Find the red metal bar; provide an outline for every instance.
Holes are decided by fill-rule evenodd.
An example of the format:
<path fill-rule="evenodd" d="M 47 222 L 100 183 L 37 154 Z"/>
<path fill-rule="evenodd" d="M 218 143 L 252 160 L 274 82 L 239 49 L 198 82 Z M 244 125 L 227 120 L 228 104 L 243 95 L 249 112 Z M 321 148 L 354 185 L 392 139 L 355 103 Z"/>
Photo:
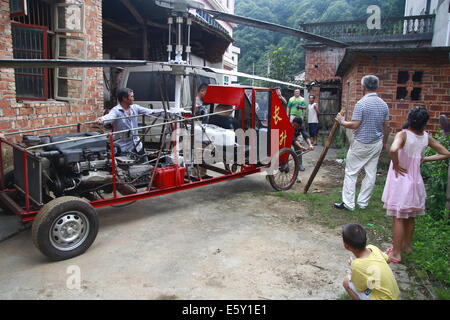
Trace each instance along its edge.
<path fill-rule="evenodd" d="M 112 178 L 113 184 L 113 191 L 114 199 L 118 198 L 117 197 L 117 193 L 116 176 L 116 171 L 115 154 L 115 150 L 113 140 L 113 136 L 110 132 L 109 134 L 109 141 L 111 154 L 112 166 L 112 170 L 113 180 Z"/>
<path fill-rule="evenodd" d="M 196 182 L 186 183 L 180 186 L 156 190 L 147 191 L 139 193 L 128 195 L 114 199 L 114 198 L 91 201 L 90 204 L 95 208 L 130 202 L 153 197 L 190 189 L 197 187 L 213 184 L 224 181 L 231 180 L 241 177 L 260 172 L 263 167 L 249 166 L 242 171 L 234 174 L 226 175 L 210 179 L 206 179 L 202 180 Z"/>
<path fill-rule="evenodd" d="M 1 177 L 0 186 L 0 190 L 4 190 L 4 175 L 3 158 L 3 145 L 2 143 L 3 139 L 0 139 L 0 179 Z"/>
<path fill-rule="evenodd" d="M 27 152 L 25 151 L 23 152 L 24 170 L 24 179 L 25 185 L 24 183 L 25 191 L 25 207 L 26 211 L 29 211 L 30 209 L 29 197 L 28 182 L 28 173 L 27 156 Z"/>

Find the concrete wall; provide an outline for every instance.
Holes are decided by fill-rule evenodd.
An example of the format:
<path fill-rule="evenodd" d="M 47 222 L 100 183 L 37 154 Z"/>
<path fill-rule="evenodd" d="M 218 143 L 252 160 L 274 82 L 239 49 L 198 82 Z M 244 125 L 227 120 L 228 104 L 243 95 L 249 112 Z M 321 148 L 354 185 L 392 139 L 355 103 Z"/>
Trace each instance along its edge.
<path fill-rule="evenodd" d="M 441 3 L 437 9 L 434 29 L 434 33 L 432 42 L 432 46 L 436 47 L 445 46 L 450 46 L 450 0 L 446 0 L 441 2 Z"/>
<path fill-rule="evenodd" d="M 407 16 L 421 15 L 425 14 L 427 5 L 427 0 L 406 0 L 405 5 L 405 11 L 404 15 Z M 430 5 L 430 9 L 429 14 L 433 14 L 436 10 L 442 0 L 431 0 Z"/>

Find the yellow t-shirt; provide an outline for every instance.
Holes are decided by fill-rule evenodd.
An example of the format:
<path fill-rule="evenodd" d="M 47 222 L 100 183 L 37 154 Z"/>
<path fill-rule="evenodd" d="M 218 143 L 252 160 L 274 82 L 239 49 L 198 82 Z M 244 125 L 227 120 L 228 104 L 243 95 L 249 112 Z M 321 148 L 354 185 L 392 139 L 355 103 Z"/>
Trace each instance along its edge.
<path fill-rule="evenodd" d="M 354 259 L 351 265 L 352 276 L 351 279 L 356 289 L 362 292 L 368 289 L 371 289 L 371 300 L 397 300 L 400 293 L 394 274 L 387 263 L 388 259 L 388 256 L 375 246 L 371 245 L 367 245 L 366 248 L 372 251 L 369 256 L 365 258 L 358 258 Z"/>

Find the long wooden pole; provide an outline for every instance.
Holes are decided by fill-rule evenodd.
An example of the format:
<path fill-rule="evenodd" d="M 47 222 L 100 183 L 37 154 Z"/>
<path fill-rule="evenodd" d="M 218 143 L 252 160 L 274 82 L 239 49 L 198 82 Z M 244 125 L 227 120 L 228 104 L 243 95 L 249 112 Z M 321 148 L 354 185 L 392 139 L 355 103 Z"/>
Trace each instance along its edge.
<path fill-rule="evenodd" d="M 321 154 L 311 175 L 304 189 L 304 190 L 305 195 L 308 191 L 313 181 L 323 162 L 331 145 L 333 142 L 337 133 L 339 126 L 340 125 L 336 122 L 335 122 L 331 130 L 327 140 L 325 144 Z"/>
<path fill-rule="evenodd" d="M 304 189 L 304 191 L 305 195 L 308 191 L 310 187 L 326 156 L 329 149 L 335 138 L 338 131 L 339 125 L 339 123 L 335 121 L 321 154 L 311 175 Z M 346 110 L 344 106 L 342 106 L 340 111 L 339 113 L 343 115 L 345 114 Z M 347 86 L 347 102 L 349 97 L 349 92 L 350 84 L 348 81 Z"/>

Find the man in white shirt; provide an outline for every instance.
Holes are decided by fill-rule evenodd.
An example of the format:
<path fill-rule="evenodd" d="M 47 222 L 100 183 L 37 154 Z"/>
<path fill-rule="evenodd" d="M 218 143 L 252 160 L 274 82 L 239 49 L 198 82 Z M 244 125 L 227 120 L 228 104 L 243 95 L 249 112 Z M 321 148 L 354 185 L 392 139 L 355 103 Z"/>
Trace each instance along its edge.
<path fill-rule="evenodd" d="M 163 111 L 159 108 L 158 110 L 145 108 L 134 103 L 134 92 L 128 88 L 123 88 L 118 91 L 117 99 L 119 103 L 107 114 L 97 119 L 97 123 L 102 124 L 106 124 L 111 123 L 113 127 L 114 131 L 121 131 L 129 129 L 133 129 L 138 127 L 138 119 L 137 115 L 142 114 L 150 115 L 159 114 Z M 142 153 L 143 147 L 136 130 L 132 130 L 130 134 L 126 133 L 122 134 L 121 138 L 114 143 L 120 147 L 121 152 L 126 153 L 131 152 Z"/>
<path fill-rule="evenodd" d="M 312 138 L 314 147 L 315 146 L 317 146 L 318 132 L 318 126 L 319 124 L 318 117 L 320 113 L 318 105 L 315 101 L 315 96 L 310 94 L 309 98 L 308 111 L 308 126 L 310 138 Z"/>

